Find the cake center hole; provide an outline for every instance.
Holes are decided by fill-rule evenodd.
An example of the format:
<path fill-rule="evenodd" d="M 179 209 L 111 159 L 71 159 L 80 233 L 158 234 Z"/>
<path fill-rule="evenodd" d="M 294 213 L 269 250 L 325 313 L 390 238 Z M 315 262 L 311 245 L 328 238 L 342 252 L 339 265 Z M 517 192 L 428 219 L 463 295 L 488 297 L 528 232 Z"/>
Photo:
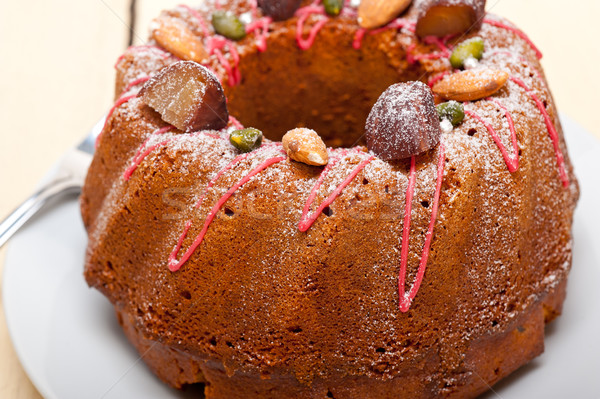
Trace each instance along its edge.
<path fill-rule="evenodd" d="M 364 143 L 364 125 L 372 106 L 383 91 L 393 83 L 418 79 L 421 75 L 417 68 L 408 66 L 403 72 L 390 65 L 389 57 L 373 43 L 365 41 L 359 50 L 354 49 L 349 41 L 352 37 L 348 32 L 324 31 L 310 50 L 302 51 L 295 45 L 294 30 L 290 30 L 289 37 L 278 37 L 270 40 L 266 52 L 244 56 L 240 64 L 242 83 L 232 87 L 225 85 L 229 111 L 245 126 L 259 128 L 270 140 L 279 140 L 288 130 L 298 127 L 313 128 L 330 147 L 348 147 Z M 406 58 L 403 54 L 399 54 L 400 59 Z"/>

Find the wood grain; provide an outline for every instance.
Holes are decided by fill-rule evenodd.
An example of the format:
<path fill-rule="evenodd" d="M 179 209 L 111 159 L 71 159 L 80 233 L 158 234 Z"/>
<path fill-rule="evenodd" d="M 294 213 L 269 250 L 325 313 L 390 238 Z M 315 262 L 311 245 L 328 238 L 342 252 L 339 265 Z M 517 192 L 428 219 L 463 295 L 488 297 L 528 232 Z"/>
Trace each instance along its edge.
<path fill-rule="evenodd" d="M 77 2 L 66 0 L 45 1 L 33 0 L 28 2 L 0 1 L 0 163 L 0 219 L 29 194 L 42 176 L 64 151 L 81 138 L 112 103 L 114 79 L 113 63 L 128 43 L 129 0 L 98 0 Z M 568 7 L 557 0 L 488 0 L 488 9 L 497 14 L 505 15 L 523 29 L 541 49 L 544 54 L 543 64 L 559 108 L 600 138 L 600 114 L 596 109 L 596 97 L 600 90 L 600 81 L 597 77 L 597 67 L 600 63 L 600 47 L 597 43 L 600 27 L 596 20 L 600 12 L 600 2 L 589 0 L 569 2 Z M 40 397 L 21 368 L 9 339 L 2 311 L 0 313 L 0 398 L 31 399 Z M 136 5 L 136 30 L 132 40 L 138 44 L 146 40 L 148 22 L 162 10 L 179 4 L 182 0 L 137 0 Z M 2 268 L 5 251 L 0 251 L 0 273 Z"/>
<path fill-rule="evenodd" d="M 32 192 L 36 184 L 60 155 L 81 138 L 112 103 L 114 80 L 113 62 L 126 46 L 128 30 L 121 20 L 127 21 L 129 0 L 103 0 L 75 2 L 70 0 L 58 0 L 50 1 L 35 0 L 26 2 L 6 1 L 0 2 L 0 187 L 0 219 Z M 0 318 L 0 398 L 23 399 L 41 398 L 19 365 L 8 335 L 2 307 Z M 3 265 L 5 250 L 0 255 L 0 273 Z"/>

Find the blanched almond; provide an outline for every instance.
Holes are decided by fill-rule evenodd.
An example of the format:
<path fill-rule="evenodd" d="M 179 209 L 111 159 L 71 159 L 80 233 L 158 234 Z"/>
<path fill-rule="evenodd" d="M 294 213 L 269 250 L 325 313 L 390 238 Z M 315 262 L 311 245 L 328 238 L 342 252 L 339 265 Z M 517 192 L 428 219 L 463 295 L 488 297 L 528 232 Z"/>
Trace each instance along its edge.
<path fill-rule="evenodd" d="M 368 29 L 376 28 L 385 25 L 391 21 L 404 11 L 411 4 L 412 0 L 362 0 L 358 8 L 358 21 L 361 27 Z"/>
<path fill-rule="evenodd" d="M 434 85 L 432 89 L 434 93 L 448 100 L 463 101 L 475 101 L 492 95 L 502 88 L 505 84 L 509 77 L 508 73 L 500 70 L 490 69 L 477 69 L 473 70 L 467 70 L 449 75 Z"/>
<path fill-rule="evenodd" d="M 152 38 L 162 47 L 177 57 L 183 60 L 188 60 L 202 63 L 208 56 L 201 39 L 197 36 L 186 26 L 184 22 L 175 18 L 163 15 L 153 21 Z"/>
<path fill-rule="evenodd" d="M 326 165 L 328 162 L 328 155 L 326 147 L 322 139 L 314 130 L 303 128 L 298 128 L 289 131 L 283 136 L 282 141 L 283 146 L 290 159 L 310 165 L 319 166 Z"/>

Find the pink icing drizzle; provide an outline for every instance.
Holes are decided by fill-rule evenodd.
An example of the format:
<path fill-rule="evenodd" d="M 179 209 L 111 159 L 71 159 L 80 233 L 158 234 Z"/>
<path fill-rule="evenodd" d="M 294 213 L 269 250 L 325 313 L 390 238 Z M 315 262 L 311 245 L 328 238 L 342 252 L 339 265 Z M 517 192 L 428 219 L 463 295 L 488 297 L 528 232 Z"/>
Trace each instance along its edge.
<path fill-rule="evenodd" d="M 257 48 L 259 52 L 263 52 L 267 50 L 267 45 L 266 38 L 267 40 L 269 26 L 272 21 L 271 17 L 265 17 L 256 20 L 246 25 L 246 32 L 251 33 L 256 31 L 256 40 Z"/>
<path fill-rule="evenodd" d="M 435 84 L 436 83 L 441 80 L 447 75 L 451 74 L 453 72 L 451 71 L 444 71 L 442 72 L 437 74 L 433 76 L 429 79 L 428 84 L 429 87 L 433 87 Z"/>
<path fill-rule="evenodd" d="M 497 146 L 498 146 L 509 171 L 513 173 L 518 170 L 519 165 L 518 146 L 513 120 L 511 115 L 505 107 L 495 100 L 488 99 L 496 104 L 504 110 L 509 126 L 511 133 L 511 142 L 513 150 L 513 155 L 509 154 L 506 148 L 500 139 L 498 134 L 492 126 L 474 111 L 469 110 L 465 110 L 465 113 L 485 126 Z"/>
<path fill-rule="evenodd" d="M 172 253 L 169 257 L 169 270 L 173 272 L 177 271 L 190 257 L 197 247 L 201 244 L 208 229 L 208 228 L 220 209 L 234 193 L 238 189 L 250 180 L 254 176 L 272 165 L 287 159 L 287 156 L 283 156 L 279 157 L 273 157 L 264 161 L 231 187 L 217 202 L 206 217 L 203 228 L 194 240 L 192 244 L 185 253 L 184 253 L 179 261 L 175 259 L 187 234 L 193 222 L 188 221 L 185 226 L 184 231 Z"/>
<path fill-rule="evenodd" d="M 147 138 L 144 142 L 138 149 L 129 167 L 125 171 L 122 178 L 127 181 L 147 156 L 157 148 L 166 145 L 171 142 L 185 137 L 194 136 L 201 134 L 217 139 L 223 139 L 222 137 L 205 131 L 200 131 L 189 134 L 182 134 L 176 135 L 155 144 L 145 149 L 144 149 L 150 140 L 154 137 L 165 133 L 174 128 L 171 126 L 165 126 L 157 131 Z"/>
<path fill-rule="evenodd" d="M 417 54 L 413 54 L 414 50 L 417 46 L 416 43 L 411 44 L 407 49 L 407 61 L 412 64 L 419 60 L 430 59 L 438 59 L 447 58 L 451 56 L 451 50 L 447 47 L 446 43 L 453 36 L 447 36 L 441 39 L 433 36 L 428 36 L 422 40 L 428 44 L 435 44 L 440 51 L 429 53 Z"/>
<path fill-rule="evenodd" d="M 206 48 L 210 55 L 215 54 L 220 63 L 226 71 L 228 78 L 228 82 L 231 86 L 235 86 L 241 82 L 241 74 L 238 68 L 240 59 L 236 46 L 229 40 L 221 36 L 212 36 L 207 38 L 206 43 Z M 227 48 L 229 51 L 231 62 L 226 59 L 221 50 Z"/>
<path fill-rule="evenodd" d="M 307 201 L 307 206 L 305 206 L 301 220 L 299 224 L 299 230 L 303 232 L 307 231 L 317 219 L 323 210 L 333 202 L 340 195 L 343 190 L 357 175 L 368 164 L 376 157 L 370 155 L 368 158 L 359 163 L 340 185 L 336 187 L 332 193 L 327 197 L 313 213 L 312 215 L 308 216 L 308 210 L 310 205 Z M 315 200 L 311 192 L 312 200 Z"/>
<path fill-rule="evenodd" d="M 194 9 L 184 4 L 182 4 L 178 6 L 187 10 L 186 11 L 196 19 L 199 24 L 200 28 L 206 38 L 210 36 L 210 32 L 204 20 L 200 14 Z"/>
<path fill-rule="evenodd" d="M 483 20 L 484 23 L 511 31 L 529 44 L 534 51 L 538 59 L 541 59 L 543 55 L 541 52 L 524 32 L 517 28 L 503 23 L 495 20 L 487 18 Z"/>
<path fill-rule="evenodd" d="M 310 5 L 299 9 L 298 9 L 295 14 L 298 18 L 297 22 L 296 39 L 299 48 L 303 50 L 308 50 L 314 43 L 316 36 L 321 29 L 327 22 L 329 19 L 326 14 L 323 6 L 317 6 L 318 1 Z M 303 37 L 304 29 L 304 25 L 307 19 L 313 14 L 316 15 L 320 15 L 324 17 L 317 22 L 315 24 L 310 30 L 308 37 L 306 39 Z"/>
<path fill-rule="evenodd" d="M 364 37 L 367 33 L 370 35 L 375 35 L 389 29 L 398 29 L 405 28 L 414 33 L 415 27 L 415 22 L 401 18 L 397 18 L 386 25 L 382 27 L 376 29 L 370 30 L 363 28 L 358 29 L 355 34 L 354 39 L 352 44 L 354 49 L 360 49 Z"/>
<path fill-rule="evenodd" d="M 343 158 L 347 154 L 348 150 L 342 150 L 340 155 L 330 160 L 323 170 L 320 174 L 318 179 L 311 191 L 303 209 L 302 215 L 301 219 L 299 223 L 299 228 L 302 232 L 302 227 L 308 218 L 309 211 L 312 204 L 324 179 L 336 163 Z"/>
<path fill-rule="evenodd" d="M 228 77 L 228 83 L 232 86 L 239 84 L 241 81 L 241 74 L 238 68 L 240 58 L 234 43 L 224 37 L 217 35 L 211 35 L 211 34 L 203 18 L 197 11 L 190 7 L 182 4 L 180 7 L 185 8 L 197 21 L 205 37 L 205 44 L 207 52 L 211 55 L 215 54 L 219 62 L 222 65 L 226 72 Z M 231 62 L 227 60 L 221 51 L 226 48 L 229 51 Z"/>
<path fill-rule="evenodd" d="M 559 170 L 560 177 L 565 188 L 569 186 L 569 178 L 565 170 L 564 159 L 562 152 L 559 145 L 559 136 L 549 115 L 544 105 L 536 94 L 520 79 L 514 76 L 510 76 L 510 79 L 525 90 L 529 96 L 533 99 L 542 115 L 548 130 L 549 135 L 553 144 Z"/>
<path fill-rule="evenodd" d="M 155 50 L 160 52 L 163 59 L 166 59 L 173 55 L 158 46 L 152 45 L 140 45 L 138 46 L 130 46 L 125 53 L 124 53 L 118 57 L 114 65 L 114 69 L 115 67 L 116 69 L 121 60 L 123 60 L 127 53 L 127 51 L 133 52 L 137 52 L 145 50 Z"/>
<path fill-rule="evenodd" d="M 216 174 L 209 182 L 205 188 L 202 194 L 195 205 L 197 209 L 201 206 L 203 201 L 209 190 L 216 182 L 225 172 L 249 157 L 249 156 L 253 154 L 252 152 L 237 155 L 230 163 L 229 163 Z M 265 144 L 261 146 L 261 149 L 264 149 L 280 145 L 282 144 L 275 142 L 270 142 L 272 143 Z"/>
<path fill-rule="evenodd" d="M 439 204 L 443 174 L 445 147 L 440 143 L 440 156 L 437 169 L 437 179 L 431 218 L 415 282 L 408 293 L 404 289 L 407 262 L 412 203 L 416 177 L 415 157 L 411 158 L 411 166 L 407 191 L 401 255 L 401 267 L 398 286 L 400 299 L 399 309 L 404 313 L 408 310 L 421 284 L 425 271 Z M 201 243 L 210 224 L 219 210 L 233 194 L 237 190 L 254 176 L 271 165 L 283 161 L 287 157 L 275 157 L 266 160 L 230 188 L 227 192 L 215 205 L 207 216 L 202 230 L 178 262 L 176 257 L 192 224 L 191 220 L 187 221 L 175 248 L 169 257 L 169 269 L 174 272 L 182 266 Z M 207 52 L 215 55 L 227 73 L 230 85 L 238 84 L 241 80 L 239 68 L 239 55 L 234 43 L 220 36 L 212 36 L 200 14 L 189 6 L 181 6 L 188 10 L 191 15 L 197 19 L 206 38 Z M 325 177 L 337 162 L 347 155 L 348 150 L 342 150 L 340 156 L 333 159 L 324 169 L 312 190 L 305 205 L 299 225 L 300 231 L 307 231 L 325 208 L 331 204 L 343 190 L 374 157 L 363 160 L 351 173 L 321 204 L 309 217 L 310 208 Z M 309 6 L 300 9 L 295 13 L 298 16 L 296 38 L 298 45 L 302 50 L 307 50 L 313 45 L 318 33 L 329 19 L 318 0 Z M 518 169 L 518 146 L 512 117 L 506 108 L 495 100 L 489 99 L 505 111 L 511 133 L 511 142 L 514 150 L 511 157 L 491 125 L 474 112 L 468 110 L 464 111 L 485 126 L 500 150 L 509 170 L 513 172 Z M 511 77 L 513 81 L 526 90 L 536 104 L 543 116 L 555 149 L 563 185 L 568 186 L 568 177 L 564 169 L 564 162 L 561 150 L 558 146 L 558 135 L 545 108 L 537 96 L 519 78 Z M 414 32 L 414 22 L 398 18 L 385 26 L 371 31 L 362 28 L 357 30 L 352 44 L 355 49 L 359 49 L 366 34 L 373 35 L 389 29 L 397 29 L 406 28 Z M 414 43 L 407 50 L 407 58 L 410 63 L 423 59 L 436 59 L 445 58 L 450 55 L 450 50 L 445 44 L 447 39 L 426 38 L 425 41 L 438 47 L 440 52 L 414 55 L 410 53 L 417 47 Z M 266 17 L 250 22 L 246 28 L 247 33 L 256 32 L 258 51 L 265 51 L 270 18 Z M 137 151 L 132 164 L 122 176 L 127 180 L 147 155 L 156 148 L 176 138 L 170 138 L 143 150 L 150 140 L 149 137 Z M 495 20 L 485 19 L 485 23 L 512 31 L 528 43 L 534 50 L 538 58 L 542 57 L 541 53 L 526 35 L 518 29 Z M 198 209 L 207 192 L 222 174 L 251 154 L 242 154 L 234 159 L 211 180 L 196 205 Z M 311 28 L 307 38 L 303 37 L 305 21 L 313 14 L 324 16 Z M 136 95 L 120 97 L 108 113 L 107 121 L 115 109 Z M 150 78 L 145 76 L 129 83 L 124 92 Z M 431 86 L 450 72 L 446 71 L 431 78 L 428 84 Z M 157 46 L 137 46 L 141 48 L 155 49 L 165 53 L 165 58 L 172 56 Z M 152 134 L 154 136 L 167 132 L 171 127 L 167 126 Z M 235 118 L 231 117 L 231 123 L 237 128 L 244 128 Z M 227 60 L 220 50 L 228 49 L 231 62 Z M 254 18 L 257 14 L 256 1 L 251 1 Z M 538 70 L 532 67 L 538 78 L 542 79 Z M 223 139 L 219 136 L 205 133 L 210 136 Z M 117 59 L 118 64 L 126 54 Z"/>
<path fill-rule="evenodd" d="M 160 135 L 164 134 L 172 128 L 171 126 L 167 126 L 160 129 L 147 138 L 143 143 L 138 149 L 130 165 L 123 174 L 123 180 L 128 181 L 137 168 L 141 163 L 152 151 L 160 146 L 166 145 L 171 141 L 175 139 L 175 137 L 170 138 L 162 141 L 149 147 L 144 150 L 144 149 L 153 136 Z"/>
<path fill-rule="evenodd" d="M 239 122 L 240 121 L 231 115 L 229 115 L 229 121 L 235 128 L 239 130 L 239 129 L 243 129 L 245 127 Z"/>
<path fill-rule="evenodd" d="M 398 283 L 399 299 L 399 308 L 401 312 L 407 312 L 419 289 L 423 279 L 425 272 L 429 255 L 433 232 L 437 216 L 438 209 L 444 170 L 445 156 L 445 146 L 440 142 L 439 157 L 437 168 L 437 177 L 431 217 L 416 277 L 413 285 L 407 293 L 405 290 L 405 286 L 406 271 L 408 259 L 408 240 L 410 229 L 410 223 L 412 207 L 412 201 L 416 176 L 415 157 L 411 157 L 411 167 L 409 179 L 409 184 L 407 188 L 405 215 L 405 220 L 403 228 L 403 234 L 401 256 L 401 264 Z"/>
<path fill-rule="evenodd" d="M 108 112 L 101 132 L 97 137 L 95 143 L 95 148 L 98 148 L 97 147 L 110 118 L 117 108 L 123 104 L 136 97 L 137 95 L 138 94 L 133 94 L 131 95 L 123 96 L 118 99 Z"/>
<path fill-rule="evenodd" d="M 531 64 L 528 60 L 521 56 L 510 51 L 504 50 L 496 50 L 489 53 L 490 56 L 497 55 L 503 55 L 515 58 L 524 63 L 530 68 L 531 68 L 538 79 L 539 79 L 543 84 L 544 80 L 541 75 L 541 74 L 537 68 Z"/>
<path fill-rule="evenodd" d="M 144 83 L 150 79 L 150 76 L 145 76 L 143 77 L 142 77 L 135 79 L 128 84 L 123 91 L 123 93 L 127 93 L 132 88 L 137 85 L 143 83 Z"/>

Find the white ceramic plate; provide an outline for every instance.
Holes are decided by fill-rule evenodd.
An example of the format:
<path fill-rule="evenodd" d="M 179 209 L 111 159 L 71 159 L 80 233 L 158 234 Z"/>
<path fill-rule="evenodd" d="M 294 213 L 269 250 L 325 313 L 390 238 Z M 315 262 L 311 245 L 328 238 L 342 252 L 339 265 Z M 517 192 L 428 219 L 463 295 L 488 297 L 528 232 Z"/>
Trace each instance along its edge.
<path fill-rule="evenodd" d="M 86 236 L 80 219 L 77 201 L 71 200 L 61 203 L 37 217 L 11 241 L 5 264 L 3 292 L 7 324 L 17 353 L 26 371 L 41 394 L 48 398 L 182 398 L 202 395 L 198 387 L 183 393 L 170 389 L 155 378 L 126 340 L 116 321 L 111 305 L 100 293 L 87 287 L 82 275 Z M 570 151 L 582 189 L 582 194 L 576 213 L 574 228 L 574 262 L 568 285 L 568 293 L 563 315 L 547 328 L 545 353 L 493 388 L 484 398 L 600 398 L 600 210 L 600 142 L 567 118 L 562 118 Z"/>

